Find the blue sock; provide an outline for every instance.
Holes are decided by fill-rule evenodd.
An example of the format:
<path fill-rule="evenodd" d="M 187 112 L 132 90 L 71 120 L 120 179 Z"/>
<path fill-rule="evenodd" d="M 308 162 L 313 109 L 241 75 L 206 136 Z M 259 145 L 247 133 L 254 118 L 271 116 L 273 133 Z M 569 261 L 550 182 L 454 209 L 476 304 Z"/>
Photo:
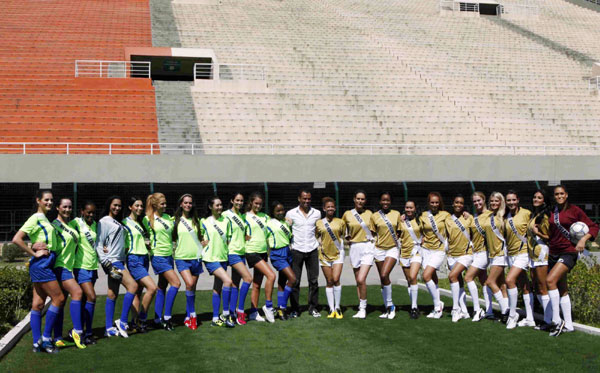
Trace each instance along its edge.
<path fill-rule="evenodd" d="M 139 312 L 138 316 L 141 321 L 146 321 L 147 319 L 147 315 L 146 311 L 143 311 Z"/>
<path fill-rule="evenodd" d="M 285 309 L 286 307 L 284 295 L 284 291 L 278 291 L 277 294 L 277 299 L 278 307 L 281 309 Z"/>
<path fill-rule="evenodd" d="M 107 297 L 106 299 L 105 312 L 105 325 L 106 329 L 113 327 L 113 323 L 114 315 L 115 311 L 116 299 L 111 299 Z"/>
<path fill-rule="evenodd" d="M 36 310 L 32 310 L 30 316 L 30 323 L 32 332 L 33 342 L 34 345 L 38 345 L 39 341 L 41 337 L 41 323 L 42 323 L 41 319 L 42 317 L 40 312 Z"/>
<path fill-rule="evenodd" d="M 272 300 L 266 300 L 266 307 L 270 309 L 274 308 L 273 307 L 273 303 Z"/>
<path fill-rule="evenodd" d="M 165 311 L 165 315 L 164 316 L 165 320 L 169 320 L 171 318 L 174 301 L 179 289 L 180 288 L 171 286 L 167 292 L 166 299 Z"/>
<path fill-rule="evenodd" d="M 122 324 L 127 324 L 129 312 L 133 301 L 135 297 L 134 293 L 127 292 L 124 296 L 123 304 L 122 309 L 120 320 Z"/>
<path fill-rule="evenodd" d="M 155 321 L 160 321 L 162 318 L 163 310 L 164 306 L 165 296 L 164 290 L 160 289 L 158 289 L 156 294 L 155 301 L 155 305 L 154 309 L 155 313 Z"/>
<path fill-rule="evenodd" d="M 257 310 L 255 307 L 251 307 L 249 311 L 250 314 L 252 314 L 258 311 Z"/>
<path fill-rule="evenodd" d="M 189 318 L 191 314 L 195 314 L 195 291 L 187 290 L 186 291 L 186 313 Z"/>
<path fill-rule="evenodd" d="M 87 301 L 85 305 L 84 311 L 85 313 L 85 317 L 86 335 L 91 335 L 92 333 L 92 325 L 95 307 L 95 302 L 91 302 Z"/>
<path fill-rule="evenodd" d="M 288 300 L 293 290 L 292 288 L 286 285 L 284 289 L 284 298 L 283 307 L 280 306 L 280 307 L 285 309 L 287 306 Z"/>
<path fill-rule="evenodd" d="M 223 313 L 227 315 L 229 314 L 229 305 L 231 293 L 231 287 L 224 287 L 223 286 L 222 291 L 223 312 Z"/>
<path fill-rule="evenodd" d="M 50 341 L 51 339 L 53 328 L 55 321 L 60 311 L 60 308 L 53 305 L 50 305 L 50 306 L 46 314 L 46 322 L 43 334 L 43 339 L 47 341 Z"/>
<path fill-rule="evenodd" d="M 82 333 L 83 329 L 83 327 L 81 317 L 81 301 L 75 300 L 71 300 L 70 306 L 71 320 L 72 318 L 73 327 L 77 333 Z"/>
<path fill-rule="evenodd" d="M 244 308 L 246 297 L 251 285 L 251 283 L 245 282 L 243 282 L 240 289 L 239 294 L 239 302 L 238 309 L 242 311 L 244 310 Z"/>
<path fill-rule="evenodd" d="M 54 339 L 57 340 L 62 340 L 62 335 L 64 319 L 64 306 L 60 308 L 59 313 L 58 313 L 54 322 L 54 328 L 53 326 L 54 335 Z"/>
<path fill-rule="evenodd" d="M 213 291 L 212 301 L 213 311 L 213 318 L 217 317 L 219 316 L 220 306 L 220 300 L 221 302 L 220 296 L 219 294 Z"/>
<path fill-rule="evenodd" d="M 238 294 L 238 288 L 236 287 L 231 287 L 230 297 L 229 302 L 229 308 L 230 314 L 235 314 L 236 304 L 237 306 Z"/>

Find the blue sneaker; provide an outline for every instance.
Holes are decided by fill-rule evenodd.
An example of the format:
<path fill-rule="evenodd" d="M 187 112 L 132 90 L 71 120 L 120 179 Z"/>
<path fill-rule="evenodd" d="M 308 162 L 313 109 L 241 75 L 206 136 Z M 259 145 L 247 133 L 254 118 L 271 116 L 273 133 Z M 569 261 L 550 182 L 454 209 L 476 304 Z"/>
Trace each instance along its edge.
<path fill-rule="evenodd" d="M 53 341 L 42 341 L 41 346 L 41 350 L 51 354 L 56 354 L 59 352 L 57 346 L 56 348 L 52 342 Z"/>
<path fill-rule="evenodd" d="M 107 329 L 106 328 L 104 335 L 109 338 L 114 336 L 118 336 L 119 335 L 119 331 L 114 327 L 112 327 Z"/>
<path fill-rule="evenodd" d="M 119 335 L 124 338 L 128 338 L 128 332 L 127 334 L 128 326 L 126 323 L 122 323 L 120 320 L 116 320 L 114 323 L 118 332 Z"/>

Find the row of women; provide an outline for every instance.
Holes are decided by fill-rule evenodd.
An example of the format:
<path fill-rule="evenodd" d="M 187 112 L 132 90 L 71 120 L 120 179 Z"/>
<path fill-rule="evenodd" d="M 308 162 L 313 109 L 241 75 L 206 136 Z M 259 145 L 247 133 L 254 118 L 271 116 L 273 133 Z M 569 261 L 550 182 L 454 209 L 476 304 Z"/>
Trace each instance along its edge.
<path fill-rule="evenodd" d="M 271 210 L 272 219 L 262 211 L 263 199 L 259 193 L 251 194 L 244 214 L 244 195 L 237 193 L 229 200 L 230 208 L 224 212 L 222 199 L 213 196 L 207 203 L 206 217 L 200 219 L 192 196 L 188 193 L 180 197 L 174 217 L 165 214 L 167 202 L 163 193 L 148 195 L 145 208 L 142 199 L 134 197 L 127 201 L 115 196 L 108 199 L 100 220 L 95 222 L 96 206 L 86 202 L 77 218 L 71 220 L 73 202 L 69 197 L 58 200 L 57 219 L 51 222 L 46 218 L 55 203 L 51 191 L 39 191 L 36 196 L 36 211 L 15 235 L 13 242 L 31 255 L 29 269 L 34 288 L 31 323 L 35 351 L 58 352 L 57 347 L 65 345 L 62 334 L 63 312 L 66 295 L 71 296 L 70 312 L 74 329 L 68 333 L 79 349 L 95 343 L 92 332 L 96 294 L 94 288 L 99 264 L 107 274 L 108 290 L 105 311 L 105 335 L 128 337 L 129 326 L 145 333 L 149 308 L 155 296 L 153 326 L 173 331 L 172 310 L 181 283 L 176 270 L 186 285 L 186 326 L 195 330 L 199 324 L 195 310 L 195 288 L 203 267 L 214 277 L 212 326 L 234 327 L 250 320 L 274 322 L 276 316 L 284 320 L 288 318 L 286 307 L 296 279 L 291 267 L 290 244 L 293 232 L 281 203 L 275 202 Z M 565 275 L 574 265 L 587 240 L 597 235 L 598 227 L 577 207 L 568 203 L 566 189 L 561 185 L 554 190 L 555 207 L 550 208 L 544 190 L 537 191 L 533 199 L 534 213 L 520 207 L 517 192 L 510 191 L 504 196 L 498 192 L 491 193 L 488 207 L 483 193 L 473 193 L 474 217 L 466 212 L 464 197 L 454 197 L 451 214 L 445 211 L 441 194 L 433 192 L 428 195 L 426 212 L 418 213 L 414 202 L 407 201 L 403 213 L 392 209 L 392 195 L 388 192 L 381 193 L 379 200 L 380 210 L 374 213 L 366 208 L 366 193 L 358 190 L 354 195 L 354 209 L 345 212 L 342 219 L 335 218 L 336 208 L 334 199 L 323 198 L 324 218 L 316 222 L 315 233 L 319 241 L 319 259 L 327 284 L 329 318 L 342 318 L 340 277 L 344 260 L 344 241 L 350 245 L 350 261 L 356 277 L 359 309 L 354 318 L 365 318 L 367 301 L 366 278 L 373 263 L 378 268 L 386 311 L 379 317 L 390 319 L 396 317 L 389 275 L 398 261 L 408 281 L 412 318 L 419 317 L 417 275 L 420 269 L 434 303 L 430 318 L 441 318 L 444 306 L 437 285 L 437 272 L 447 256 L 453 300 L 452 321 L 471 317 L 466 306 L 463 284 L 467 285 L 473 299 L 473 322 L 492 315 L 492 296 L 499 302 L 508 329 L 518 326 L 534 326 L 532 293 L 534 288 L 544 309 L 545 323 L 541 327 L 554 335 L 573 330 Z M 570 225 L 578 221 L 586 222 L 590 232 L 574 245 L 567 236 Z M 516 311 L 518 284 L 522 287 L 527 317 L 519 323 Z M 120 319 L 114 320 L 115 306 L 120 284 L 126 288 Z M 268 264 L 269 252 L 272 266 L 279 272 L 277 299 L 278 309 L 273 308 L 272 293 L 277 276 Z M 259 293 L 266 276 L 264 318 L 258 312 Z M 481 309 L 475 278 L 482 283 L 486 309 Z M 43 332 L 41 311 L 48 295 L 51 299 Z M 251 309 L 247 316 L 243 306 L 251 288 Z M 159 276 L 158 285 L 149 275 L 149 264 Z M 525 273 L 529 268 L 534 281 L 533 289 Z M 132 322 L 127 321 L 131 310 L 135 316 Z M 30 238 L 31 247 L 24 242 L 25 235 Z M 121 218 L 126 208 L 128 217 Z"/>

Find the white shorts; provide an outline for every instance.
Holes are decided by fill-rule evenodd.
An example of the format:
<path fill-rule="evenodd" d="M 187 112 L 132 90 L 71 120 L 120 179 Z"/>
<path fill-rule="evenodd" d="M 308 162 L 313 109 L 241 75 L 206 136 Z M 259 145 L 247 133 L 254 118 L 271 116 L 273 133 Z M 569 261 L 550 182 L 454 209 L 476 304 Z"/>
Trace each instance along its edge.
<path fill-rule="evenodd" d="M 399 258 L 399 263 L 402 267 L 409 268 L 413 263 L 417 263 L 421 264 L 423 260 L 421 254 L 420 256 L 420 253 L 408 258 Z"/>
<path fill-rule="evenodd" d="M 506 256 L 502 255 L 491 258 L 489 258 L 489 266 L 507 266 Z"/>
<path fill-rule="evenodd" d="M 508 266 L 510 267 L 515 266 L 524 270 L 528 270 L 529 260 L 529 255 L 526 253 L 522 253 L 524 254 L 520 254 L 512 256 L 508 256 Z"/>
<path fill-rule="evenodd" d="M 422 248 L 423 261 L 422 265 L 424 269 L 428 266 L 435 268 L 437 270 L 440 268 L 443 262 L 446 255 L 444 250 L 431 250 L 424 248 Z"/>
<path fill-rule="evenodd" d="M 481 251 L 473 254 L 473 259 L 472 266 L 477 268 L 483 270 L 487 269 L 488 263 L 488 259 L 487 252 L 485 251 Z"/>
<path fill-rule="evenodd" d="M 361 242 L 359 243 L 350 243 L 350 248 L 349 253 L 350 257 L 350 261 L 353 268 L 358 268 L 362 265 L 373 265 L 374 257 L 374 244 L 370 242 Z"/>
<path fill-rule="evenodd" d="M 470 266 L 473 261 L 473 255 L 462 255 L 464 256 L 456 257 L 452 257 L 448 256 L 447 260 L 448 266 L 449 267 L 451 271 L 457 262 L 461 264 L 466 268 Z"/>
<path fill-rule="evenodd" d="M 531 268 L 535 268 L 544 266 L 548 266 L 548 261 L 534 261 L 530 259 L 529 262 L 529 267 Z"/>
<path fill-rule="evenodd" d="M 339 257 L 337 260 L 333 261 L 326 261 L 320 260 L 320 266 L 332 267 L 335 264 L 342 264 L 344 263 L 345 255 L 345 250 L 341 250 L 340 253 Z"/>
<path fill-rule="evenodd" d="M 399 256 L 399 252 L 398 248 L 393 248 L 386 250 L 380 249 L 376 247 L 374 249 L 374 259 L 376 262 L 380 262 L 384 261 L 387 257 L 390 257 L 396 260 L 398 260 Z"/>

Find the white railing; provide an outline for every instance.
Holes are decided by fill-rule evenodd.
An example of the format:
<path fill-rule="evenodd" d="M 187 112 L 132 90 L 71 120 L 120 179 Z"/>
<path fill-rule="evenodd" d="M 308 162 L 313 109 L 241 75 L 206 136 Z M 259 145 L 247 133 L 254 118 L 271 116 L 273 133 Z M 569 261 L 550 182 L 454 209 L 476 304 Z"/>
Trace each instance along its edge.
<path fill-rule="evenodd" d="M 75 77 L 110 78 L 132 78 L 136 77 L 146 78 L 150 78 L 151 63 L 146 61 L 114 61 L 92 60 L 75 60 Z"/>
<path fill-rule="evenodd" d="M 600 146 L 586 145 L 530 145 L 526 144 L 510 145 L 441 144 L 323 144 L 315 143 L 311 144 L 251 143 L 210 144 L 196 143 L 75 143 L 29 142 L 25 143 L 11 142 L 0 143 L 0 154 L 64 154 L 68 155 L 87 154 L 103 154 L 107 155 L 126 154 L 142 154 L 146 155 L 163 154 L 189 154 L 193 155 L 206 154 L 240 155 L 247 154 L 274 155 L 288 154 L 321 155 L 347 154 L 360 155 L 500 155 L 600 155 Z"/>
<path fill-rule="evenodd" d="M 455 1 L 453 5 L 453 11 L 470 12 L 474 12 L 479 13 L 479 3 Z"/>
<path fill-rule="evenodd" d="M 589 90 L 592 91 L 600 91 L 600 76 L 596 76 L 596 77 L 590 79 L 589 82 Z"/>
<path fill-rule="evenodd" d="M 439 7 L 440 11 L 444 10 L 448 10 L 452 11 L 454 6 L 454 0 L 440 0 Z"/>
<path fill-rule="evenodd" d="M 539 16 L 540 12 L 540 8 L 538 5 L 520 4 L 501 4 L 496 7 L 496 15 L 499 17 L 506 15 L 510 16 L 528 18 L 535 18 Z"/>
<path fill-rule="evenodd" d="M 234 80 L 266 80 L 265 65 L 243 64 L 224 64 L 202 63 L 196 63 L 194 66 L 194 80 L 205 79 Z"/>

